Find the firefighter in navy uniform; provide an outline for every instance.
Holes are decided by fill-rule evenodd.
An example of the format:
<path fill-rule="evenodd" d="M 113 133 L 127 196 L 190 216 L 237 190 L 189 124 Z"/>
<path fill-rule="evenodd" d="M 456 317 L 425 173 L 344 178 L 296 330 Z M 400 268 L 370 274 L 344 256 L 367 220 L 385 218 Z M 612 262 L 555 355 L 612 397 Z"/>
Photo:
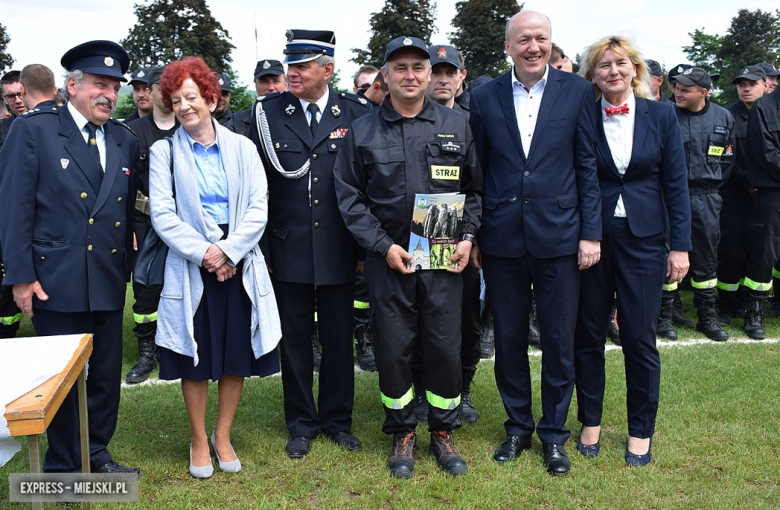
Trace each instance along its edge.
<path fill-rule="evenodd" d="M 723 200 L 717 191 L 729 178 L 734 160 L 735 142 L 734 118 L 726 109 L 710 102 L 708 98 L 712 86 L 710 74 L 699 68 L 690 68 L 677 75 L 675 88 L 676 110 L 685 149 L 692 214 L 692 232 L 691 237 L 693 249 L 690 253 L 690 273 L 698 319 L 696 329 L 714 341 L 726 341 L 730 335 L 720 327 L 717 313 L 715 290 L 717 283 L 717 254 L 720 228 L 719 219 Z"/>
<path fill-rule="evenodd" d="M 361 450 L 360 442 L 351 432 L 354 393 L 353 328 L 353 304 L 356 269 L 362 269 L 362 262 L 358 263 L 358 247 L 340 215 L 334 188 L 333 166 L 350 124 L 370 110 L 367 101 L 352 94 L 339 93 L 326 84 L 334 70 L 335 35 L 328 31 L 291 30 L 287 32 L 286 59 L 290 91 L 258 97 L 253 106 L 250 137 L 256 144 L 267 173 L 269 189 L 268 224 L 261 245 L 271 272 L 282 324 L 281 357 L 285 418 L 290 437 L 286 447 L 288 456 L 299 459 L 309 453 L 311 440 L 320 430 L 341 446 L 350 450 Z M 314 365 L 311 342 L 316 304 L 319 338 L 323 347 L 317 408 L 312 391 Z"/>
<path fill-rule="evenodd" d="M 745 288 L 742 284 L 745 273 L 746 254 L 745 233 L 749 218 L 752 199 L 751 194 L 755 195 L 755 189 L 749 186 L 746 173 L 747 165 L 747 127 L 749 115 L 755 101 L 762 97 L 767 84 L 765 71 L 760 66 L 746 66 L 732 82 L 737 88 L 739 99 L 727 108 L 734 118 L 736 143 L 734 164 L 728 181 L 718 190 L 723 202 L 720 218 L 721 239 L 718 248 L 718 264 L 717 277 L 719 320 L 722 325 L 730 325 L 732 317 L 742 317 L 745 304 Z"/>
<path fill-rule="evenodd" d="M 780 256 L 780 88 L 756 101 L 749 116 L 747 134 L 748 165 L 747 170 L 748 183 L 758 188 L 758 192 L 752 203 L 746 234 L 747 250 L 747 261 L 744 285 L 750 289 L 748 304 L 745 313 L 744 330 L 748 337 L 755 339 L 764 339 L 764 303 L 770 298 L 769 291 L 772 286 L 773 266 Z"/>
<path fill-rule="evenodd" d="M 126 289 L 131 269 L 134 175 L 138 162 L 138 141 L 123 123 L 110 119 L 130 59 L 125 49 L 111 41 L 89 41 L 70 50 L 60 60 L 68 75 L 66 83 L 71 100 L 64 106 L 41 108 L 18 119 L 0 156 L 0 241 L 4 246 L 5 285 L 13 285 L 15 301 L 32 320 L 37 336 L 94 333 L 87 380 L 91 472 L 136 474 L 140 471 L 114 462 L 107 448 L 116 428 L 119 407 L 122 358 L 122 323 Z M 44 462 L 44 472 L 78 472 L 82 469 L 76 387 L 67 394 L 48 428 L 48 449 Z"/>
<path fill-rule="evenodd" d="M 430 73 L 430 64 L 426 44 L 418 38 L 401 37 L 389 42 L 382 71 L 390 90 L 390 98 L 379 108 L 352 124 L 336 163 L 336 189 L 340 209 L 349 229 L 368 254 L 365 262 L 370 301 L 375 313 L 375 349 L 381 395 L 385 410 L 383 432 L 394 435 L 388 467 L 392 476 L 407 478 L 413 477 L 417 421 L 413 413 L 414 395 L 411 359 L 415 343 L 422 342 L 426 396 L 429 403 L 428 421 L 431 440 L 429 450 L 436 458 L 441 469 L 453 476 L 466 473 L 467 465 L 454 446 L 452 430 L 456 428 L 462 385 L 461 360 L 461 313 L 463 278 L 459 273 L 465 268 L 481 217 L 482 177 L 470 128 L 463 115 L 429 100 L 425 95 Z M 466 194 L 461 239 L 450 261 L 457 264 L 457 270 L 415 270 L 407 268 L 412 259 L 406 249 L 409 245 L 411 219 L 417 193 L 446 193 L 459 192 Z M 454 172 L 443 178 L 441 166 Z"/>

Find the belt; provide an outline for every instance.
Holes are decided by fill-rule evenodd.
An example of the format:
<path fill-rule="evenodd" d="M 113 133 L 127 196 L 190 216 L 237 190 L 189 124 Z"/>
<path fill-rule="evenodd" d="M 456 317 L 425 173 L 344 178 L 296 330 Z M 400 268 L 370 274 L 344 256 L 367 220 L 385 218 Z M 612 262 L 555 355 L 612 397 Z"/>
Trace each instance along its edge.
<path fill-rule="evenodd" d="M 149 198 L 144 195 L 141 191 L 137 191 L 135 203 L 135 209 L 143 214 L 150 215 Z"/>
<path fill-rule="evenodd" d="M 689 188 L 689 195 L 703 195 L 716 193 L 718 192 L 718 188 Z"/>

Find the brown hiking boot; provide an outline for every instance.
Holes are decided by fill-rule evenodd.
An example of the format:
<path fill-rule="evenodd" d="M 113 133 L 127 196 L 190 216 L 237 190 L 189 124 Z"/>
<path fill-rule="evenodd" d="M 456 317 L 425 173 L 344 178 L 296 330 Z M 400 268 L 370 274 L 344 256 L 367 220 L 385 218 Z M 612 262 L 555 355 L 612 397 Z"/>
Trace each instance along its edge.
<path fill-rule="evenodd" d="M 445 472 L 451 475 L 455 476 L 467 473 L 468 469 L 467 465 L 465 461 L 455 448 L 452 433 L 447 431 L 436 431 L 431 433 L 431 439 L 429 451 L 437 460 L 439 467 Z"/>
<path fill-rule="evenodd" d="M 414 461 L 413 457 L 416 451 L 415 449 L 417 437 L 416 432 L 410 432 L 406 434 L 394 434 L 391 455 L 388 461 L 387 466 L 390 471 L 391 476 L 406 479 L 412 478 L 414 474 Z"/>

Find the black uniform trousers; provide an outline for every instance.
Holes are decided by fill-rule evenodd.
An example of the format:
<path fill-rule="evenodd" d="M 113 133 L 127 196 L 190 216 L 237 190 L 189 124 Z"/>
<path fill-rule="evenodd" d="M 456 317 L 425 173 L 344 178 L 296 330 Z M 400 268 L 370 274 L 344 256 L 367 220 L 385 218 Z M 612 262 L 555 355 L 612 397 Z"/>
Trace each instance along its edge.
<path fill-rule="evenodd" d="M 86 383 L 87 389 L 91 469 L 98 468 L 113 460 L 107 449 L 116 427 L 120 397 L 122 358 L 122 328 L 123 310 L 86 312 L 58 312 L 34 308 L 33 324 L 37 336 L 93 333 L 93 351 L 89 358 Z M 47 430 L 49 446 L 44 459 L 44 472 L 81 472 L 81 447 L 79 427 L 77 389 L 75 384 L 64 400 Z"/>
<path fill-rule="evenodd" d="M 692 250 L 689 255 L 691 283 L 693 288 L 695 305 L 701 300 L 715 299 L 715 287 L 717 283 L 717 274 L 718 260 L 717 253 L 720 236 L 720 213 L 722 205 L 722 199 L 716 191 L 706 193 L 690 195 L 691 211 L 691 236 Z"/>
<path fill-rule="evenodd" d="M 421 270 L 407 276 L 391 269 L 383 258 L 368 256 L 365 262 L 370 301 L 375 315 L 375 355 L 386 418 L 382 430 L 387 434 L 405 434 L 415 430 L 417 422 L 413 412 L 413 383 L 411 362 L 416 343 L 422 343 L 424 380 L 429 408 L 428 423 L 430 431 L 450 431 L 456 428 L 458 408 L 462 386 L 461 357 L 461 318 L 463 279 L 461 275 L 443 270 Z"/>
<path fill-rule="evenodd" d="M 159 305 L 160 297 L 162 289 L 162 285 L 156 286 L 146 286 L 133 281 L 132 287 L 135 301 L 133 305 L 134 319 L 135 325 L 133 329 L 135 336 L 139 339 L 149 339 L 154 340 L 156 333 L 157 324 L 156 315 Z M 134 214 L 133 230 L 135 234 L 137 246 L 140 248 L 148 230 L 151 226 L 151 220 L 149 216 L 136 210 Z M 137 255 L 135 251 L 133 257 Z"/>
<path fill-rule="evenodd" d="M 282 338 L 280 344 L 285 420 L 290 435 L 312 437 L 319 431 L 334 433 L 351 430 L 354 395 L 354 375 L 352 311 L 355 288 L 354 281 L 338 285 L 320 285 L 284 282 L 272 277 L 282 328 Z M 322 347 L 322 355 L 319 376 L 319 391 L 316 408 L 312 388 L 314 370 L 311 341 L 314 328 L 315 302 L 317 311 L 319 340 Z"/>
<path fill-rule="evenodd" d="M 599 263 L 582 272 L 579 310 L 574 343 L 578 420 L 585 426 L 601 426 L 605 383 L 604 353 L 608 327 L 608 318 L 613 298 L 616 293 L 620 324 L 620 338 L 625 364 L 627 395 L 626 401 L 629 435 L 638 438 L 647 438 L 653 435 L 659 400 L 660 372 L 660 357 L 656 345 L 656 325 L 661 303 L 662 285 L 665 277 L 667 253 L 663 234 L 642 238 L 635 237 L 631 232 L 626 218 L 614 218 L 609 232 L 604 235 Z"/>
<path fill-rule="evenodd" d="M 780 255 L 780 189 L 760 188 L 758 194 L 753 200 L 746 232 L 747 256 L 745 279 L 745 284 L 750 290 L 751 299 L 765 299 L 771 286 L 774 266 Z"/>
<path fill-rule="evenodd" d="M 737 298 L 737 293 L 740 284 L 745 275 L 746 255 L 746 231 L 745 227 L 748 223 L 752 199 L 745 189 L 721 188 L 719 194 L 722 199 L 723 204 L 720 216 L 720 240 L 717 253 L 718 259 L 717 269 L 719 308 L 723 313 L 736 314 L 744 308 Z"/>
<path fill-rule="evenodd" d="M 536 301 L 541 339 L 542 361 L 541 388 L 543 414 L 536 427 L 537 434 L 543 443 L 564 443 L 571 434 L 565 426 L 574 386 L 573 342 L 580 291 L 580 274 L 577 263 L 577 255 L 540 259 L 527 252 L 523 256 L 510 258 L 482 255 L 483 269 L 489 301 L 493 312 L 495 339 L 495 377 L 508 417 L 504 425 L 507 434 L 531 437 L 535 428 L 532 410 L 531 380 L 528 359 L 528 338 L 532 285 Z"/>

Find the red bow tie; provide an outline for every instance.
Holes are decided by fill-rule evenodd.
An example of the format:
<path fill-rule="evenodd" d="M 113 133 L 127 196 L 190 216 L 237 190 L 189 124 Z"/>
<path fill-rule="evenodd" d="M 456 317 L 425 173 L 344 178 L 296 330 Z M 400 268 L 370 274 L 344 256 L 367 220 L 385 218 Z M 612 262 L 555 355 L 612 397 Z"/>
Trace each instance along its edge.
<path fill-rule="evenodd" d="M 629 114 L 629 108 L 627 104 L 623 104 L 622 106 L 618 107 L 605 107 L 605 110 L 607 117 L 611 117 L 612 115 L 621 114 Z"/>

